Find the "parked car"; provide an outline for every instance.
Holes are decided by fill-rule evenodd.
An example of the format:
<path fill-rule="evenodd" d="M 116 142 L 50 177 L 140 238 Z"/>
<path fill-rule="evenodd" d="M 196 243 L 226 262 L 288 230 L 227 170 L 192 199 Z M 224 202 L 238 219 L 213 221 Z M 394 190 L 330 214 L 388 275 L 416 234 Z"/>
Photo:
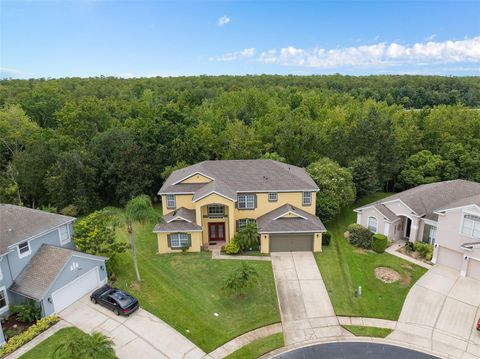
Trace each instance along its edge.
<path fill-rule="evenodd" d="M 104 286 L 94 291 L 91 295 L 91 300 L 94 304 L 98 304 L 103 306 L 113 311 L 117 315 L 121 315 L 128 316 L 140 307 L 137 299 L 132 296 L 124 291 L 117 288 L 113 288 L 108 285 L 104 285 Z"/>

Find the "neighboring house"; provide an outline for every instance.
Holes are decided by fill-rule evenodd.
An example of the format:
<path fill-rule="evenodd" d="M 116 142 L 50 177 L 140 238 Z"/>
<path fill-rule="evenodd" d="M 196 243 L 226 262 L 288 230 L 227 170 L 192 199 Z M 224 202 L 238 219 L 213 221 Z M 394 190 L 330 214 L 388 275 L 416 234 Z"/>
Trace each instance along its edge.
<path fill-rule="evenodd" d="M 31 299 L 38 303 L 42 311 L 42 315 L 49 315 L 60 311 L 98 286 L 106 282 L 107 278 L 105 263 L 106 258 L 87 254 L 76 251 L 72 240 L 73 232 L 73 222 L 75 218 L 8 204 L 0 204 L 0 316 L 8 315 L 9 305 L 21 303 L 27 299 Z"/>
<path fill-rule="evenodd" d="M 317 186 L 304 169 L 272 160 L 223 160 L 219 161 L 206 161 L 172 172 L 158 193 L 162 196 L 163 222 L 157 225 L 153 231 L 157 233 L 159 254 L 180 250 L 184 245 L 189 251 L 196 252 L 211 245 L 229 242 L 238 230 L 249 221 L 256 221 L 261 240 L 261 252 L 266 253 L 278 251 L 321 251 L 321 234 L 326 230 L 319 218 L 315 216 Z"/>
<path fill-rule="evenodd" d="M 368 228 L 373 232 L 386 234 L 390 240 L 401 239 L 406 239 L 412 242 L 421 241 L 435 245 L 432 262 L 446 265 L 457 269 L 462 275 L 480 279 L 480 183 L 463 180 L 448 181 L 422 185 L 388 197 L 380 201 L 355 209 L 357 213 L 357 222 Z"/>

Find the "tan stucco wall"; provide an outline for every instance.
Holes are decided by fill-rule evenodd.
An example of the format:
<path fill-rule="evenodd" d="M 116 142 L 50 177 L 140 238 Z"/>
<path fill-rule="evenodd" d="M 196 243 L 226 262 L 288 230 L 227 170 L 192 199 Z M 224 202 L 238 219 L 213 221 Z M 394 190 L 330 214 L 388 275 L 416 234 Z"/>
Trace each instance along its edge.
<path fill-rule="evenodd" d="M 157 233 L 158 251 L 159 254 L 170 253 L 181 252 L 181 249 L 172 249 L 168 246 L 167 235 L 170 233 L 163 232 L 161 233 Z M 191 247 L 187 250 L 190 252 L 200 252 L 202 243 L 202 232 L 184 232 L 191 235 Z"/>
<path fill-rule="evenodd" d="M 181 182 L 182 183 L 207 183 L 211 181 L 212 180 L 200 174 L 196 174 L 188 178 Z"/>
<path fill-rule="evenodd" d="M 315 252 L 322 252 L 322 233 L 314 233 L 314 237 L 313 250 Z"/>
<path fill-rule="evenodd" d="M 368 218 L 371 217 L 375 217 L 377 220 L 377 233 L 381 233 L 384 234 L 385 230 L 385 226 L 386 222 L 384 218 L 377 210 L 372 207 L 371 208 L 363 209 L 361 213 L 360 218 L 359 224 L 360 224 L 366 228 L 368 228 Z M 357 218 L 359 217 L 357 213 Z"/>
<path fill-rule="evenodd" d="M 251 218 L 255 219 L 262 215 L 271 211 L 285 204 L 290 204 L 307 212 L 315 215 L 316 199 L 316 192 L 312 192 L 312 204 L 309 206 L 302 206 L 302 192 L 278 192 L 278 200 L 275 202 L 268 202 L 268 193 L 257 193 L 257 208 L 250 210 L 243 210 L 235 209 L 235 219 L 247 218 Z"/>
<path fill-rule="evenodd" d="M 176 208 L 185 207 L 183 208 L 191 209 L 195 209 L 195 203 L 192 202 L 193 195 L 191 194 L 177 194 L 176 196 L 175 194 L 176 204 Z M 167 209 L 166 204 L 166 195 L 162 195 L 162 210 L 164 215 L 169 213 L 176 209 Z"/>
<path fill-rule="evenodd" d="M 268 254 L 269 252 L 269 235 L 267 234 L 262 234 L 260 240 L 261 249 L 261 253 Z"/>

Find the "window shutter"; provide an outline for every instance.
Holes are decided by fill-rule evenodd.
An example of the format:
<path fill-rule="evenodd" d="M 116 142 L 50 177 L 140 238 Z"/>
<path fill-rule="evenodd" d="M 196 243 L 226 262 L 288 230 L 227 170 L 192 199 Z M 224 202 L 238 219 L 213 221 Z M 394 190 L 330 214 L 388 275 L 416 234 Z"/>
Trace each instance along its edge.
<path fill-rule="evenodd" d="M 187 245 L 190 249 L 191 245 L 191 234 L 190 233 L 186 234 L 188 235 L 188 241 Z"/>
<path fill-rule="evenodd" d="M 254 208 L 257 208 L 257 194 L 254 194 Z"/>
<path fill-rule="evenodd" d="M 239 230 L 239 220 L 236 220 L 236 232 L 240 231 Z"/>
<path fill-rule="evenodd" d="M 167 237 L 167 245 L 170 249 L 171 247 L 171 234 L 168 234 Z"/>

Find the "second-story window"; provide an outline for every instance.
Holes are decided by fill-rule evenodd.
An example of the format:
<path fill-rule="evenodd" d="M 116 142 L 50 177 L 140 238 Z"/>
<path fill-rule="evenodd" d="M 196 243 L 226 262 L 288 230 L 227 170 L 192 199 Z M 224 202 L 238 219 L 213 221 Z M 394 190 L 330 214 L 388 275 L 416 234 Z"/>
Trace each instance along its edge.
<path fill-rule="evenodd" d="M 466 214 L 467 215 L 464 215 L 461 233 L 468 236 L 475 238 L 480 238 L 480 217 L 478 216 Z"/>
<path fill-rule="evenodd" d="M 28 241 L 27 241 L 20 243 L 18 246 L 18 253 L 20 258 L 27 256 L 31 253 L 31 250 L 30 245 Z"/>
<path fill-rule="evenodd" d="M 68 227 L 67 225 L 66 225 L 59 228 L 60 244 L 63 245 L 69 243 L 71 240 L 71 238 Z"/>
<path fill-rule="evenodd" d="M 216 218 L 223 217 L 224 215 L 224 206 L 222 205 L 209 205 L 208 208 L 208 216 L 211 218 Z"/>
<path fill-rule="evenodd" d="M 303 192 L 302 197 L 302 204 L 303 206 L 307 206 L 311 205 L 311 192 Z"/>
<path fill-rule="evenodd" d="M 272 192 L 268 193 L 268 201 L 271 202 L 276 202 L 278 200 L 278 196 L 277 192 Z"/>
<path fill-rule="evenodd" d="M 238 209 L 254 209 L 255 207 L 255 195 L 253 194 L 239 194 L 237 198 L 237 203 Z"/>
<path fill-rule="evenodd" d="M 170 209 L 176 208 L 176 206 L 175 195 L 171 194 L 167 194 L 166 197 L 166 207 Z"/>

